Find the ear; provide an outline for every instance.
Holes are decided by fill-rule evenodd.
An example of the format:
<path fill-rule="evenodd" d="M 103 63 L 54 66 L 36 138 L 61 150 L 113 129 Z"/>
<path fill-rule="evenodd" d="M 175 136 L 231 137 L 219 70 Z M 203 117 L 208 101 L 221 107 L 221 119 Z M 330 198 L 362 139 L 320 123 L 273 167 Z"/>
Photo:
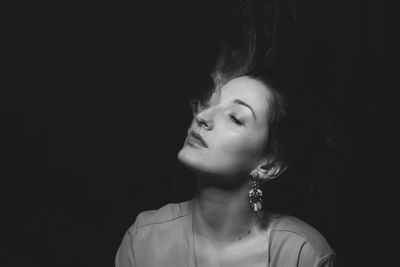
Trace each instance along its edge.
<path fill-rule="evenodd" d="M 282 162 L 280 161 L 264 161 L 264 162 L 258 165 L 256 169 L 251 172 L 252 177 L 256 176 L 259 179 L 265 181 L 271 180 L 276 178 L 280 176 L 287 168 L 288 166 Z"/>

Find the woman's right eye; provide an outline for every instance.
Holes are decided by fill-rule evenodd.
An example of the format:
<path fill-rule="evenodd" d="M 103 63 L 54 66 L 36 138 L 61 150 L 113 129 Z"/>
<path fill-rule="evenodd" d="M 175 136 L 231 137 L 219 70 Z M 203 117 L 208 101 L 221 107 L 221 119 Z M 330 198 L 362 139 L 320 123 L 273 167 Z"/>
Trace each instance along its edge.
<path fill-rule="evenodd" d="M 199 108 L 199 112 L 200 111 L 204 110 L 210 107 L 211 105 L 208 103 L 204 103 L 206 104 L 202 104 Z"/>
<path fill-rule="evenodd" d="M 192 110 L 193 114 L 198 113 L 199 109 L 200 101 L 197 99 L 193 100 L 190 101 L 190 106 Z"/>

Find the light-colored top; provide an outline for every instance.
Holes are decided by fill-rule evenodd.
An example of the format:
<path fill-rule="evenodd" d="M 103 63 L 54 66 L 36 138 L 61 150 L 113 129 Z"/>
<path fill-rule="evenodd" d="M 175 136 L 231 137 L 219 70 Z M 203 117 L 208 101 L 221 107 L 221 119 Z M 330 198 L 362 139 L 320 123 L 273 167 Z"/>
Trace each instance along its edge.
<path fill-rule="evenodd" d="M 116 267 L 196 267 L 196 263 L 192 224 L 192 200 L 179 203 L 170 203 L 157 210 L 144 211 L 138 215 L 134 223 L 127 231 L 118 250 L 115 261 Z M 237 254 L 229 264 L 224 261 L 225 266 L 249 266 L 280 267 L 333 267 L 335 260 L 335 254 L 323 236 L 314 228 L 297 218 L 290 216 L 274 216 L 267 228 L 256 242 L 253 250 Z"/>

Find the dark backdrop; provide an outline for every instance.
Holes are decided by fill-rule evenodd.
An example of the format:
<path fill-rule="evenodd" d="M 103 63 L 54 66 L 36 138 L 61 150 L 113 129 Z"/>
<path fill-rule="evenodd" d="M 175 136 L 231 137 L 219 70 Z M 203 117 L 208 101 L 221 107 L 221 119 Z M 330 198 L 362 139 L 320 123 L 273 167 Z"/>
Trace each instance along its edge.
<path fill-rule="evenodd" d="M 10 31 L 10 62 L 5 71 L 8 75 L 1 98 L 2 136 L 2 194 L 5 218 L 2 239 L 7 248 L 1 266 L 112 266 L 116 251 L 123 235 L 140 211 L 158 208 L 165 204 L 190 199 L 194 189 L 194 176 L 176 162 L 176 155 L 183 143 L 192 116 L 188 100 L 199 95 L 206 85 L 207 78 L 215 58 L 215 19 L 206 1 L 159 1 L 139 4 L 30 3 L 10 9 L 11 16 L 7 21 Z M 320 103 L 316 107 L 319 120 L 334 137 L 327 175 L 324 186 L 329 189 L 327 195 L 321 196 L 319 209 L 325 211 L 309 217 L 310 223 L 322 232 L 339 255 L 344 249 L 338 236 L 339 215 L 337 202 L 344 197 L 338 190 L 349 177 L 347 163 L 355 161 L 350 149 L 369 137 L 353 134 L 373 117 L 375 107 L 371 91 L 379 82 L 380 33 L 383 14 L 381 6 L 359 1 L 319 1 L 309 0 L 299 3 L 298 32 L 289 54 L 283 59 L 291 75 L 302 78 L 307 93 Z M 324 219 L 316 219 L 320 214 L 324 214 Z"/>

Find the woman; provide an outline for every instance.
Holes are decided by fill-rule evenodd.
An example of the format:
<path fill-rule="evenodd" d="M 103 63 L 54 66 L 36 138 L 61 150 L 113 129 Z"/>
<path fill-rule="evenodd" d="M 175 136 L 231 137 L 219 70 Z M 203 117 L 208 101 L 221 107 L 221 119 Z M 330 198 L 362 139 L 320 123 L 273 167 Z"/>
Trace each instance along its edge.
<path fill-rule="evenodd" d="M 266 68 L 265 60 L 255 62 L 264 55 L 270 55 L 272 45 L 268 45 L 270 38 L 252 38 L 258 33 L 250 23 L 245 33 L 245 46 L 239 46 L 226 38 L 213 75 L 214 86 L 206 101 L 196 107 L 193 120 L 188 130 L 188 135 L 177 157 L 182 164 L 196 173 L 198 179 L 195 195 L 190 201 L 167 204 L 159 209 L 140 213 L 125 235 L 116 255 L 116 267 L 176 266 L 272 266 L 279 267 L 334 266 L 335 254 L 323 236 L 311 226 L 294 217 L 271 212 L 267 207 L 269 203 L 263 203 L 261 184 L 267 184 L 280 176 L 288 166 L 282 131 L 287 111 L 283 95 L 266 80 L 262 70 Z M 240 52 L 230 53 L 234 47 L 240 47 Z M 260 45 L 266 49 L 257 49 Z"/>
<path fill-rule="evenodd" d="M 201 106 L 188 130 L 188 136 L 178 155 L 178 160 L 197 174 L 198 184 L 195 196 L 191 201 L 167 205 L 155 211 L 146 211 L 139 214 L 134 224 L 128 231 L 123 240 L 116 257 L 116 266 L 286 266 L 333 266 L 335 254 L 321 234 L 313 228 L 295 217 L 270 214 L 261 205 L 262 192 L 258 184 L 277 178 L 287 167 L 272 143 L 275 138 L 272 130 L 284 114 L 283 98 L 278 92 L 261 79 L 249 76 L 240 76 L 229 81 L 220 88 L 216 88 L 205 105 Z"/>

